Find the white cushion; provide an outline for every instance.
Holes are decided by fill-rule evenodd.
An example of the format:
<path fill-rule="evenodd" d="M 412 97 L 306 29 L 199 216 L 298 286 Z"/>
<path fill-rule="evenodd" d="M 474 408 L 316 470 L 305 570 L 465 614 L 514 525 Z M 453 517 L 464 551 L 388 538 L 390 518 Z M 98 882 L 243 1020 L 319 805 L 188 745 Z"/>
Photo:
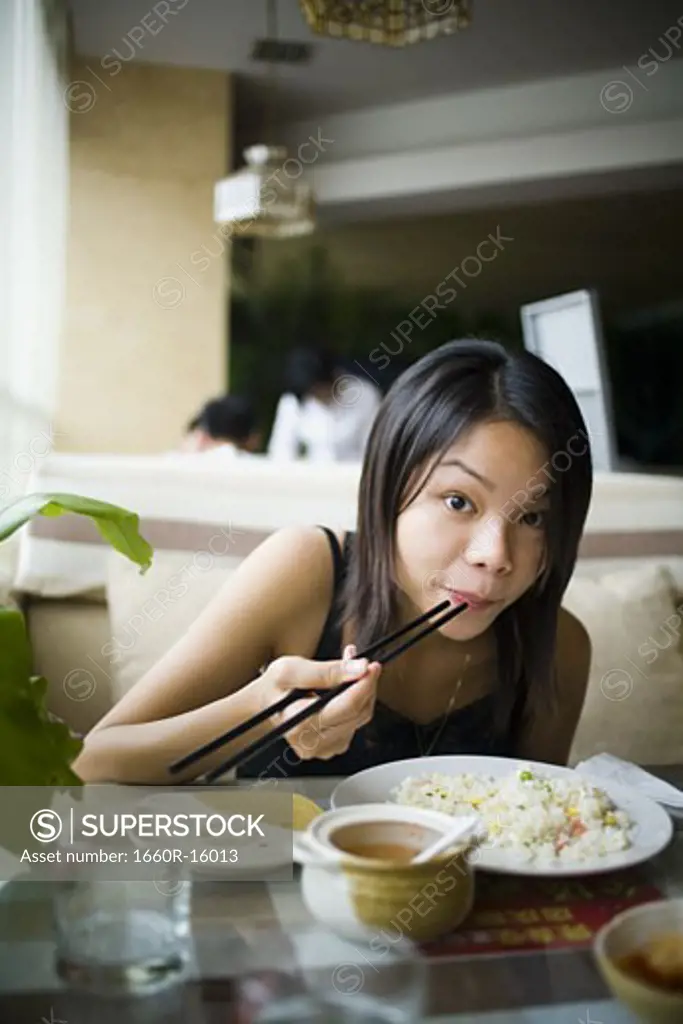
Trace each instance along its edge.
<path fill-rule="evenodd" d="M 654 563 L 592 578 L 575 576 L 565 595 L 564 606 L 583 622 L 591 638 L 593 654 L 588 691 L 571 752 L 571 764 L 603 751 L 638 763 L 665 764 L 683 762 L 683 601 L 677 596 L 674 578 L 666 567 Z"/>
<path fill-rule="evenodd" d="M 157 554 L 149 571 L 141 576 L 135 566 L 116 553 L 111 553 L 108 562 L 107 593 L 111 635 L 100 651 L 99 659 L 102 669 L 112 676 L 112 695 L 117 701 L 164 655 L 187 629 L 235 570 L 241 559 L 228 556 L 212 557 L 208 552 L 167 551 Z"/>
<path fill-rule="evenodd" d="M 638 557 L 592 558 L 581 558 L 577 562 L 573 579 L 589 579 L 598 580 L 608 574 L 645 569 L 652 566 L 664 565 L 672 577 L 677 595 L 683 596 L 683 555 L 671 555 L 664 558 L 654 558 L 650 556 Z"/>
<path fill-rule="evenodd" d="M 65 721 L 76 733 L 85 734 L 99 721 L 117 699 L 114 674 L 103 657 L 102 650 L 111 637 L 111 629 L 105 605 L 92 602 L 61 600 L 40 600 L 29 603 L 26 613 L 26 621 L 33 653 L 33 666 L 36 674 L 44 676 L 48 681 L 47 706 L 50 711 Z"/>

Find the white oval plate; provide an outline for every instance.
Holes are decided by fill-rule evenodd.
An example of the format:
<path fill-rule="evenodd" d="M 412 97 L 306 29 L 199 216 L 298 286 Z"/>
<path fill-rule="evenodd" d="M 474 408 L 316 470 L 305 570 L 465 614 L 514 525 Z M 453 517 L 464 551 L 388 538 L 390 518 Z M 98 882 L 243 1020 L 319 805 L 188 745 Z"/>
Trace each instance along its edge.
<path fill-rule="evenodd" d="M 481 848 L 475 862 L 478 868 L 497 873 L 544 877 L 575 877 L 627 868 L 651 859 L 667 846 L 673 836 L 673 823 L 668 813 L 659 804 L 629 788 L 581 775 L 566 767 L 510 758 L 479 756 L 454 756 L 427 757 L 390 762 L 352 775 L 337 785 L 332 794 L 331 807 L 336 808 L 368 803 L 392 802 L 391 792 L 408 777 L 437 773 L 452 775 L 467 773 L 501 778 L 523 767 L 528 767 L 548 777 L 577 777 L 582 783 L 593 785 L 607 793 L 620 810 L 625 811 L 633 822 L 632 845 L 629 849 L 577 863 L 537 864 L 516 858 L 513 851 Z"/>

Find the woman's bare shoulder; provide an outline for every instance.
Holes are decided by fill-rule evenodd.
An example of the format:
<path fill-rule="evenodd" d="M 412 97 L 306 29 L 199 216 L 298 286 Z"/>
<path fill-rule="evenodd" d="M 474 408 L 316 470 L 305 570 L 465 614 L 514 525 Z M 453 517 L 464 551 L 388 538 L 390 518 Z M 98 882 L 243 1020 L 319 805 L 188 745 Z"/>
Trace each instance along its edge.
<path fill-rule="evenodd" d="M 266 600 L 285 604 L 292 608 L 300 608 L 302 602 L 310 605 L 312 599 L 323 599 L 331 596 L 333 584 L 333 561 L 330 540 L 320 526 L 297 525 L 279 529 L 268 537 L 256 550 L 252 552 L 238 570 L 238 583 L 245 583 L 248 587 L 255 586 Z M 334 531 L 341 545 L 345 534 Z"/>
<path fill-rule="evenodd" d="M 295 525 L 280 528 L 269 535 L 252 553 L 251 558 L 258 554 L 261 557 L 275 558 L 279 562 L 290 562 L 310 570 L 320 570 L 323 565 L 331 565 L 331 552 L 330 541 L 322 527 L 313 525 Z M 344 543 L 345 531 L 332 530 L 340 546 Z"/>
<path fill-rule="evenodd" d="M 318 588 L 329 588 L 333 566 L 330 542 L 322 528 L 316 526 L 300 525 L 281 528 L 271 534 L 246 558 L 237 571 L 242 576 L 262 576 L 271 582 L 270 590 L 277 600 L 290 599 L 298 593 L 305 594 Z M 343 541 L 343 534 L 335 531 L 338 541 Z"/>
<path fill-rule="evenodd" d="M 334 566 L 329 538 L 319 526 L 293 526 L 280 529 L 271 535 L 242 563 L 228 591 L 233 600 L 236 593 L 248 601 L 250 595 L 258 595 L 261 618 L 271 623 L 272 657 L 290 650 L 299 650 L 303 655 L 309 647 L 314 648 L 332 598 L 334 585 Z M 344 534 L 334 531 L 338 541 L 342 544 Z M 226 595 L 227 602 L 232 604 L 230 596 Z"/>
<path fill-rule="evenodd" d="M 257 676 L 262 666 L 283 653 L 296 653 L 306 657 L 313 649 L 318 622 L 332 589 L 333 572 L 329 542 L 323 531 L 316 527 L 297 526 L 279 529 L 271 534 L 243 559 L 203 610 L 165 654 L 104 718 L 98 726 L 159 719 L 183 712 L 226 696 Z"/>

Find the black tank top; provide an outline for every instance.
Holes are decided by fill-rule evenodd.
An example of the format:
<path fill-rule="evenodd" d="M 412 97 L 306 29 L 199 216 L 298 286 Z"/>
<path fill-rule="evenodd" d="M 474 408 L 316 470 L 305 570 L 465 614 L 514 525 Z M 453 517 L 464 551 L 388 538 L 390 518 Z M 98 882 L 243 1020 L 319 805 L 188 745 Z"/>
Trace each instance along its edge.
<path fill-rule="evenodd" d="M 389 761 L 420 757 L 427 750 L 431 755 L 456 754 L 514 756 L 513 733 L 501 737 L 494 729 L 493 697 L 488 695 L 450 713 L 444 724 L 443 717 L 426 726 L 419 725 L 377 700 L 373 720 L 356 731 L 346 752 L 328 759 L 301 759 L 283 738 L 267 750 L 249 760 L 236 773 L 239 778 L 277 778 L 318 775 L 346 776 Z M 334 572 L 333 598 L 313 660 L 336 660 L 342 656 L 341 592 L 353 538 L 353 533 L 346 533 L 343 551 L 335 534 L 326 527 L 322 527 L 330 543 Z"/>

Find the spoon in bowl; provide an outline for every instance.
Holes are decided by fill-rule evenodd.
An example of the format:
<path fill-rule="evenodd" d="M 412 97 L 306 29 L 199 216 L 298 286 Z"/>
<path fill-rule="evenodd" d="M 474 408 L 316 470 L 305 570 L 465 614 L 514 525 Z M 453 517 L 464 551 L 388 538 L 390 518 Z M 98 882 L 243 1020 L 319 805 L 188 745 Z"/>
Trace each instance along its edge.
<path fill-rule="evenodd" d="M 481 827 L 481 819 L 475 816 L 468 816 L 463 818 L 459 818 L 453 828 L 443 834 L 430 845 L 423 849 L 411 860 L 410 864 L 421 864 L 425 863 L 440 853 L 470 837 Z"/>

